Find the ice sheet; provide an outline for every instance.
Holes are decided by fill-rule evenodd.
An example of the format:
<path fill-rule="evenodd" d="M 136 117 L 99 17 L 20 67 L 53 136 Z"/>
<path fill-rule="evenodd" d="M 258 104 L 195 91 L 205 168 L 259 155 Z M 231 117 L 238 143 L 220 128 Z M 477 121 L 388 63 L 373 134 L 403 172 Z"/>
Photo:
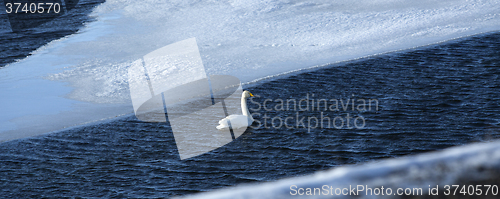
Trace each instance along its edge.
<path fill-rule="evenodd" d="M 156 0 L 135 1 L 131 0 L 109 0 L 96 8 L 92 14 L 98 20 L 88 24 L 77 34 L 52 42 L 36 51 L 34 55 L 0 70 L 0 107 L 3 112 L 0 116 L 0 137 L 20 137 L 5 134 L 18 134 L 21 128 L 26 135 L 35 135 L 61 128 L 132 112 L 127 80 L 127 69 L 133 61 L 161 47 L 195 36 L 208 75 L 231 75 L 239 78 L 243 83 L 288 72 L 402 49 L 406 49 L 466 36 L 500 29 L 500 4 L 495 0 L 427 0 L 419 1 L 385 0 L 337 1 L 269 0 L 211 1 L 189 0 L 162 1 Z M 43 131 L 39 126 L 31 125 L 35 116 L 41 115 L 49 121 Z M 67 122 L 67 115 L 86 114 Z M 115 111 L 101 110 L 95 107 L 114 107 Z"/>
<path fill-rule="evenodd" d="M 407 188 L 422 188 L 420 197 L 428 196 L 429 187 L 439 186 L 441 196 L 445 185 L 458 185 L 463 186 L 464 180 L 471 180 L 467 183 L 475 182 L 479 183 L 483 180 L 497 179 L 500 166 L 500 141 L 482 143 L 465 146 L 456 147 L 437 152 L 428 153 L 415 156 L 387 160 L 355 166 L 346 166 L 316 173 L 312 175 L 286 179 L 254 185 L 242 185 L 228 189 L 214 191 L 195 195 L 183 198 L 190 199 L 226 199 L 239 198 L 254 199 L 308 198 L 399 198 L 397 191 L 401 187 L 400 194 Z M 323 195 L 318 192 L 314 195 L 306 195 L 304 190 L 301 195 L 297 194 L 291 189 L 292 185 L 297 186 L 292 188 L 296 190 L 300 188 L 321 188 L 325 185 L 336 188 L 352 190 L 352 188 L 360 186 L 374 189 L 379 188 L 379 195 L 364 191 L 356 192 L 344 192 L 346 195 L 322 191 Z M 384 191 L 384 195 L 380 194 L 380 190 L 382 186 L 386 189 L 392 189 L 392 194 L 387 195 L 388 192 Z"/>

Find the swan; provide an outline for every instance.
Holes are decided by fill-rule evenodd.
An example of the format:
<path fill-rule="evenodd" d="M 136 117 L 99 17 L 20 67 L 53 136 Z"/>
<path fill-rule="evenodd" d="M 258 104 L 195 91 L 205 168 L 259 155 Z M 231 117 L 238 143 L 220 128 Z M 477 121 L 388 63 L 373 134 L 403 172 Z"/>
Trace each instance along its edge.
<path fill-rule="evenodd" d="M 253 97 L 253 94 L 248 91 L 243 91 L 241 99 L 241 103 L 242 115 L 235 115 L 237 114 L 230 115 L 225 118 L 224 118 L 219 121 L 219 125 L 216 128 L 219 130 L 228 129 L 229 127 L 228 121 L 229 121 L 233 129 L 236 129 L 250 126 L 253 122 L 254 120 L 247 107 L 247 104 L 246 99 L 250 97 Z"/>

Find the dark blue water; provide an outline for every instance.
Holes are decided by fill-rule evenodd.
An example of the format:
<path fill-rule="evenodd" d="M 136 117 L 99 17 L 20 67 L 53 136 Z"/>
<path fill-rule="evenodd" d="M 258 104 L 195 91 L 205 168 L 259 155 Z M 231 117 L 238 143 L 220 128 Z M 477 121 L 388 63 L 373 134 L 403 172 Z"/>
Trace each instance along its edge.
<path fill-rule="evenodd" d="M 180 161 L 171 128 L 166 123 L 145 123 L 139 121 L 133 116 L 102 124 L 87 126 L 43 136 L 7 142 L 0 144 L 0 198 L 46 197 L 50 198 L 69 197 L 150 197 L 154 198 L 188 194 L 245 183 L 270 181 L 286 177 L 303 175 L 338 166 L 444 149 L 448 147 L 500 138 L 500 40 L 500 32 L 480 35 L 436 45 L 348 62 L 265 82 L 247 87 L 253 94 L 261 96 L 253 98 L 255 103 L 250 103 L 251 112 L 258 114 L 255 118 L 263 123 L 264 116 L 284 118 L 293 117 L 298 113 L 303 117 L 320 117 L 322 109 L 325 117 L 363 117 L 365 124 L 362 128 L 335 127 L 313 128 L 309 129 L 301 125 L 297 128 L 272 128 L 273 123 L 268 118 L 267 128 L 257 123 L 236 140 L 214 151 L 186 160 Z M 277 99 L 304 99 L 309 95 L 312 102 L 318 99 L 378 99 L 378 109 L 364 110 L 325 110 L 324 103 L 316 103 L 316 109 L 275 111 L 257 110 L 257 103 L 263 104 L 265 98 L 275 102 L 267 103 L 267 108 L 275 107 Z M 297 120 L 289 120 L 288 126 L 297 126 Z"/>
<path fill-rule="evenodd" d="M 13 32 L 4 5 L 4 1 L 0 0 L 0 68 L 8 64 L 26 57 L 30 55 L 35 50 L 51 41 L 73 34 L 83 27 L 84 23 L 94 20 L 88 16 L 95 6 L 106 1 L 104 0 L 80 0 L 74 9 L 70 10 L 63 15 L 37 27 L 31 28 L 24 28 L 18 31 Z M 33 3 L 38 1 L 29 1 Z"/>

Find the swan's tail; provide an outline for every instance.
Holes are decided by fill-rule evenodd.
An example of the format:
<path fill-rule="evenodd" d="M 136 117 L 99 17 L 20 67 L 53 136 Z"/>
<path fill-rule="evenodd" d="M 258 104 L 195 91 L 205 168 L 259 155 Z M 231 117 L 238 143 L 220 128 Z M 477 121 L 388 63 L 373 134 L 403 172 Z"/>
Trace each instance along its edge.
<path fill-rule="evenodd" d="M 227 118 L 223 118 L 225 119 L 221 119 L 219 122 L 219 124 L 216 128 L 219 130 L 223 130 L 222 129 L 228 128 L 229 124 L 228 126 L 228 120 Z"/>
<path fill-rule="evenodd" d="M 227 126 L 220 124 L 222 125 L 218 125 L 216 128 L 219 130 L 221 130 L 227 128 Z"/>
<path fill-rule="evenodd" d="M 228 119 L 225 118 L 223 119 L 222 119 L 218 122 L 221 126 L 222 125 L 224 124 L 228 122 L 226 120 Z"/>

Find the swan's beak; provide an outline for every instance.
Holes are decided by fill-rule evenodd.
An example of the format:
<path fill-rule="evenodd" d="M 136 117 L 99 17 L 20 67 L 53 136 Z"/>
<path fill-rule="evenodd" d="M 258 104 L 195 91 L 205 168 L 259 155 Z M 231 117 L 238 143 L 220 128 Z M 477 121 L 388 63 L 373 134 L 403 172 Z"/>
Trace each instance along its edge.
<path fill-rule="evenodd" d="M 249 94 L 252 98 L 253 97 L 255 96 L 253 94 L 249 92 Z"/>

